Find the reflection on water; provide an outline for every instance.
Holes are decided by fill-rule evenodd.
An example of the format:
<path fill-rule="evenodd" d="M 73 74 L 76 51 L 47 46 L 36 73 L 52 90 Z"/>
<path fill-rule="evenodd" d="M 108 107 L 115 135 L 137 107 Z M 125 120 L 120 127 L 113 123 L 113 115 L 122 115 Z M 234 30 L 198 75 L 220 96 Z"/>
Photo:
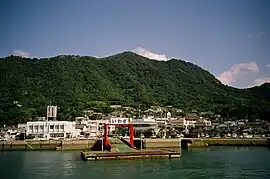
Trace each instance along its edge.
<path fill-rule="evenodd" d="M 158 179 L 199 178 L 197 179 L 206 178 L 270 178 L 270 152 L 268 148 L 252 147 L 213 147 L 204 149 L 194 149 L 182 150 L 181 159 L 166 160 L 128 160 L 106 161 L 82 161 L 78 152 L 2 152 L 0 155 L 0 166 L 1 178 L 28 179 L 41 179 L 43 178 L 50 179 L 95 178 L 104 178 L 117 179 L 121 178 L 136 179 L 148 179 L 153 178 Z"/>

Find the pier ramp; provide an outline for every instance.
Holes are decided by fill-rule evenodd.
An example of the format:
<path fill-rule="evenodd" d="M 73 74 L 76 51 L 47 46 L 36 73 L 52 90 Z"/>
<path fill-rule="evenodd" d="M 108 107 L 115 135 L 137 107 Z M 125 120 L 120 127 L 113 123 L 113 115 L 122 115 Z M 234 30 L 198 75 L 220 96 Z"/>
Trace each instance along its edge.
<path fill-rule="evenodd" d="M 136 150 L 132 148 L 121 140 L 120 138 L 109 138 L 109 143 L 111 144 L 112 148 L 112 152 L 131 152 L 136 151 Z"/>

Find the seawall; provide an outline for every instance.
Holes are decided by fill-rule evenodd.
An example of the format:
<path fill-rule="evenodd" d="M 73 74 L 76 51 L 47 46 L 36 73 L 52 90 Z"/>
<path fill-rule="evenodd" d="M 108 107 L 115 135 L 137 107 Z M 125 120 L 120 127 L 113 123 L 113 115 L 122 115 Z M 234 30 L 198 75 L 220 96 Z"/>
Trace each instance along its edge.
<path fill-rule="evenodd" d="M 58 150 L 62 151 L 71 150 L 90 150 L 90 148 L 94 145 L 95 141 L 96 140 L 80 140 L 60 141 L 36 141 L 30 140 L 32 141 L 5 141 L 0 142 L 0 150 L 3 151 L 17 151 L 15 150 L 26 151 L 45 150 Z"/>
<path fill-rule="evenodd" d="M 146 147 L 147 148 L 179 148 L 180 146 L 183 148 L 194 148 L 199 147 L 218 146 L 269 146 L 269 140 L 265 139 L 266 138 L 256 139 L 231 139 L 227 138 L 211 139 L 191 138 L 182 138 L 181 140 L 179 139 L 145 139 Z"/>
<path fill-rule="evenodd" d="M 237 139 L 221 138 L 217 139 L 187 138 L 180 139 L 143 139 L 143 149 L 168 148 L 180 148 L 180 146 L 183 148 L 194 148 L 198 147 L 219 146 L 266 146 L 270 147 L 270 139 L 263 138 L 253 139 Z M 60 151 L 77 150 L 90 150 L 94 145 L 97 140 L 79 140 L 57 141 L 0 141 L 0 151 L 14 151 L 18 150 L 23 151 L 46 150 L 56 150 Z M 134 139 L 139 140 L 141 139 Z"/>

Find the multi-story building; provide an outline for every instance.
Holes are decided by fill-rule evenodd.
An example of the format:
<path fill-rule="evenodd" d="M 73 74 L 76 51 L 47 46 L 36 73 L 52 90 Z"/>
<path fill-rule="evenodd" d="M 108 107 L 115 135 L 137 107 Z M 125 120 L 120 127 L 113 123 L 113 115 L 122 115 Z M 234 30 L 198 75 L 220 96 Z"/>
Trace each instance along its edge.
<path fill-rule="evenodd" d="M 146 118 L 134 119 L 131 121 L 131 125 L 132 123 L 136 132 L 136 130 L 139 131 L 145 131 L 149 129 L 152 129 L 156 132 L 154 133 L 158 133 L 160 128 L 158 127 L 158 123 L 156 122 L 154 118 L 150 117 Z"/>
<path fill-rule="evenodd" d="M 185 118 L 176 118 L 170 121 L 170 122 L 172 126 L 177 127 L 184 127 L 186 123 Z"/>
<path fill-rule="evenodd" d="M 37 136 L 35 137 L 46 138 L 72 138 L 76 136 L 77 136 L 78 130 L 75 129 L 75 122 L 65 121 L 37 121 L 33 122 L 27 122 L 26 129 L 26 135 Z"/>

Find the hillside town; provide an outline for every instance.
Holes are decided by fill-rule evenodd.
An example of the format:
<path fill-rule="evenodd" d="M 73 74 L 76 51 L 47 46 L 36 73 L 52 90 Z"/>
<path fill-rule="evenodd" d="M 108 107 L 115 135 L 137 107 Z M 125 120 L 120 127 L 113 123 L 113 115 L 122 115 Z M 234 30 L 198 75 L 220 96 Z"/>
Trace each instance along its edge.
<path fill-rule="evenodd" d="M 9 140 L 23 140 L 27 139 L 40 140 L 58 140 L 79 139 L 77 140 L 88 139 L 93 139 L 100 138 L 104 133 L 104 124 L 118 124 L 119 128 L 113 125 L 109 126 L 109 133 L 112 137 L 117 136 L 128 137 L 128 129 L 124 126 L 127 124 L 133 124 L 135 131 L 135 137 L 140 138 L 178 138 L 182 137 L 203 138 L 264 138 L 270 136 L 270 122 L 264 121 L 258 119 L 250 121 L 247 119 L 233 120 L 228 118 L 224 119 L 219 115 L 213 114 L 211 118 L 204 117 L 206 113 L 199 113 L 194 110 L 189 113 L 184 113 L 184 111 L 180 109 L 175 109 L 170 106 L 164 107 L 155 106 L 143 111 L 129 107 L 124 107 L 120 105 L 112 105 L 111 108 L 116 109 L 108 115 L 103 114 L 94 110 L 84 110 L 84 116 L 75 117 L 74 121 L 57 121 L 56 106 L 55 111 L 50 117 L 39 117 L 35 120 L 28 121 L 25 123 L 18 124 L 17 126 L 3 126 L 0 130 L 0 136 L 2 141 Z"/>

